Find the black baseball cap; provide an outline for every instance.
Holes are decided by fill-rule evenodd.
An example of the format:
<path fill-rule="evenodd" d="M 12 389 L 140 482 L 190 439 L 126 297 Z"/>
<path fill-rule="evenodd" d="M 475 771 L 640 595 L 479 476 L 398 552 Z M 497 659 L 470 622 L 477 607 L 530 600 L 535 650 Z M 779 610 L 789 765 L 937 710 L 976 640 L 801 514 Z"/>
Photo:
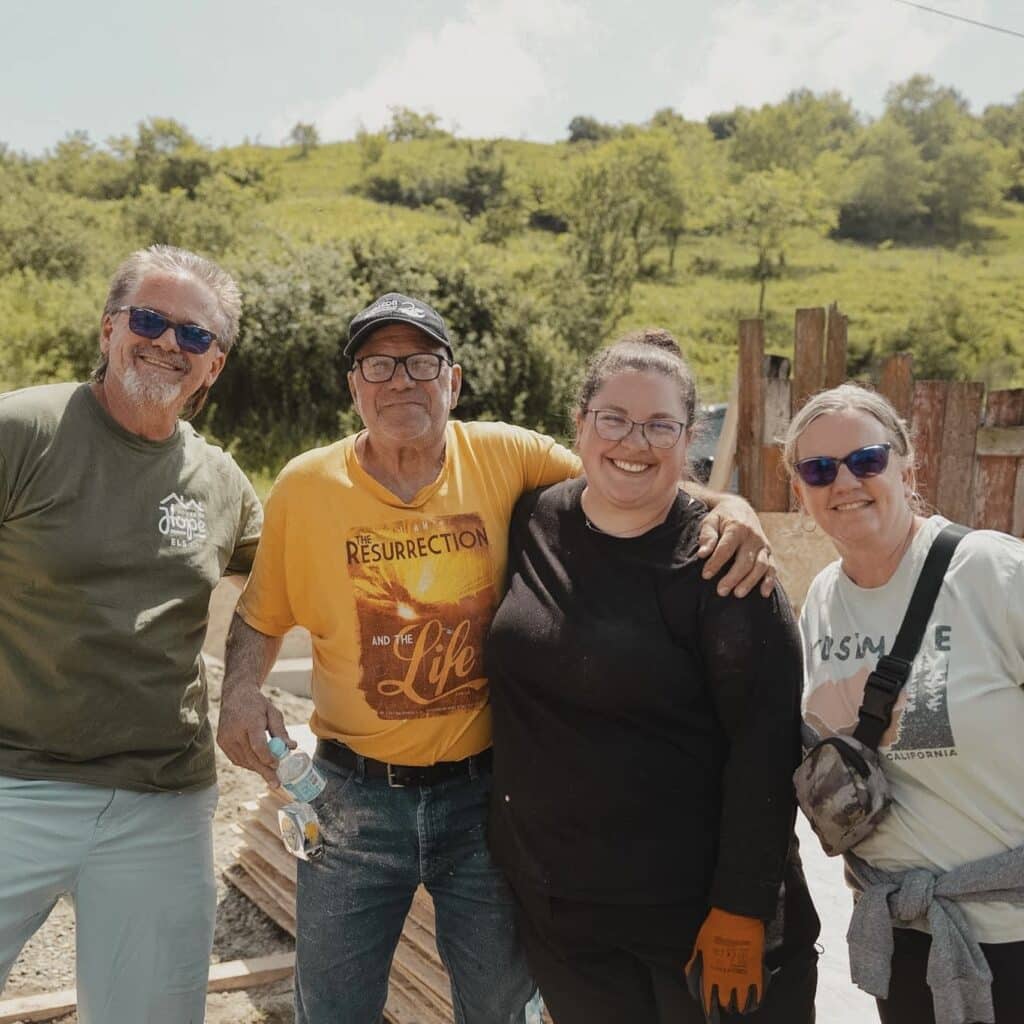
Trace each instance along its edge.
<path fill-rule="evenodd" d="M 451 341 L 443 318 L 428 304 L 400 293 L 392 292 L 378 298 L 354 317 L 349 325 L 348 340 L 343 355 L 354 359 L 355 352 L 375 329 L 387 323 L 406 323 L 416 327 L 445 347 L 450 357 L 454 358 Z"/>

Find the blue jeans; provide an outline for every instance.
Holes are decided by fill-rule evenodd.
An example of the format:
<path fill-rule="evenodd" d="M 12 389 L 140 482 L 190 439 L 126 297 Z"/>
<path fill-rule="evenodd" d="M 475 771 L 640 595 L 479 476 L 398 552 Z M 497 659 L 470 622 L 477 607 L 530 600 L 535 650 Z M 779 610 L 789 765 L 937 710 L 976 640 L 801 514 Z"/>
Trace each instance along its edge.
<path fill-rule="evenodd" d="M 435 903 L 437 948 L 450 977 L 455 1024 L 526 1024 L 526 1005 L 535 991 L 515 929 L 513 899 L 504 877 L 492 862 L 486 844 L 486 816 L 492 779 L 489 772 L 474 778 L 466 776 L 425 787 L 390 788 L 384 779 L 366 778 L 358 768 L 350 773 L 318 757 L 315 762 L 328 784 L 314 805 L 320 819 L 326 849 L 321 861 L 298 863 L 296 974 L 296 1023 L 306 1024 L 376 1024 L 382 1019 L 392 958 L 416 888 L 423 883 Z"/>

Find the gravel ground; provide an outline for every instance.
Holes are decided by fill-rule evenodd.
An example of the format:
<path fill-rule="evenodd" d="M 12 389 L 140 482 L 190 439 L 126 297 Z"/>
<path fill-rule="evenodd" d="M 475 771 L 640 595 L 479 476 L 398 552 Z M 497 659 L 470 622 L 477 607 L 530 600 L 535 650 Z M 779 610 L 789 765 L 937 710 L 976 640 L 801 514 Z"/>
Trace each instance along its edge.
<path fill-rule="evenodd" d="M 246 898 L 224 880 L 221 872 L 233 862 L 232 850 L 239 840 L 230 828 L 246 814 L 241 807 L 267 788 L 261 777 L 231 765 L 218 749 L 217 758 L 220 798 L 214 824 L 214 841 L 218 896 L 217 919 L 213 952 L 214 961 L 226 961 L 294 950 L 294 941 Z M 4 989 L 3 998 L 47 992 L 74 987 L 75 925 L 71 906 L 63 899 L 59 901 L 47 921 L 25 947 Z M 243 991 L 210 994 L 207 1004 L 207 1024 L 291 1024 L 293 1020 L 291 982 L 282 982 Z M 312 709 L 311 701 L 273 688 L 267 691 L 288 722 L 307 722 Z M 215 723 L 219 710 L 221 672 L 215 664 L 209 671 L 212 719 Z M 78 1022 L 76 1013 L 59 1018 L 60 1024 Z"/>

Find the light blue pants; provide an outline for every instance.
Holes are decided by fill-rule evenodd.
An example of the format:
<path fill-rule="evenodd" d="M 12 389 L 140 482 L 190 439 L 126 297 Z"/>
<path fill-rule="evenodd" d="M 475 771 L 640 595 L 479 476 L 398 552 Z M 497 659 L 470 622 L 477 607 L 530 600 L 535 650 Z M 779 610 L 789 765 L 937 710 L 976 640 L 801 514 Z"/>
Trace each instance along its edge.
<path fill-rule="evenodd" d="M 45 921 L 60 895 L 69 894 L 76 914 L 78 1020 L 83 1024 L 200 1024 L 204 1020 L 209 959 L 213 938 L 217 894 L 213 874 L 212 821 L 217 799 L 217 786 L 191 793 L 144 793 L 61 782 L 26 780 L 0 775 L 0 990 L 25 943 Z"/>

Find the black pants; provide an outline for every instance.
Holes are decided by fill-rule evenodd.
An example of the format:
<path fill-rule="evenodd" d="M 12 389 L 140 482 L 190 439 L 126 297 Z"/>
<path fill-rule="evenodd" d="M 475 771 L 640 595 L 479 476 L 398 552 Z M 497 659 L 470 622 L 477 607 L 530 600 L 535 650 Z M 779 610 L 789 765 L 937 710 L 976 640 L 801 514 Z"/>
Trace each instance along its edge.
<path fill-rule="evenodd" d="M 517 890 L 517 924 L 529 965 L 555 1024 L 705 1024 L 703 1013 L 686 988 L 684 968 L 703 917 L 703 909 L 687 905 L 607 905 L 562 900 L 527 890 Z M 814 1002 L 817 979 L 817 953 L 812 943 L 789 953 L 779 964 L 761 1009 L 747 1016 L 723 1014 L 721 1024 L 814 1024 Z"/>
<path fill-rule="evenodd" d="M 899 928 L 894 930 L 894 949 L 888 999 L 877 1001 L 881 1024 L 935 1024 L 932 995 L 926 981 L 927 961 L 931 944 L 931 935 L 911 929 Z M 1024 1020 L 1024 942 L 1001 944 L 981 944 L 982 949 L 994 977 L 992 989 L 996 1024 L 1021 1024 Z"/>

